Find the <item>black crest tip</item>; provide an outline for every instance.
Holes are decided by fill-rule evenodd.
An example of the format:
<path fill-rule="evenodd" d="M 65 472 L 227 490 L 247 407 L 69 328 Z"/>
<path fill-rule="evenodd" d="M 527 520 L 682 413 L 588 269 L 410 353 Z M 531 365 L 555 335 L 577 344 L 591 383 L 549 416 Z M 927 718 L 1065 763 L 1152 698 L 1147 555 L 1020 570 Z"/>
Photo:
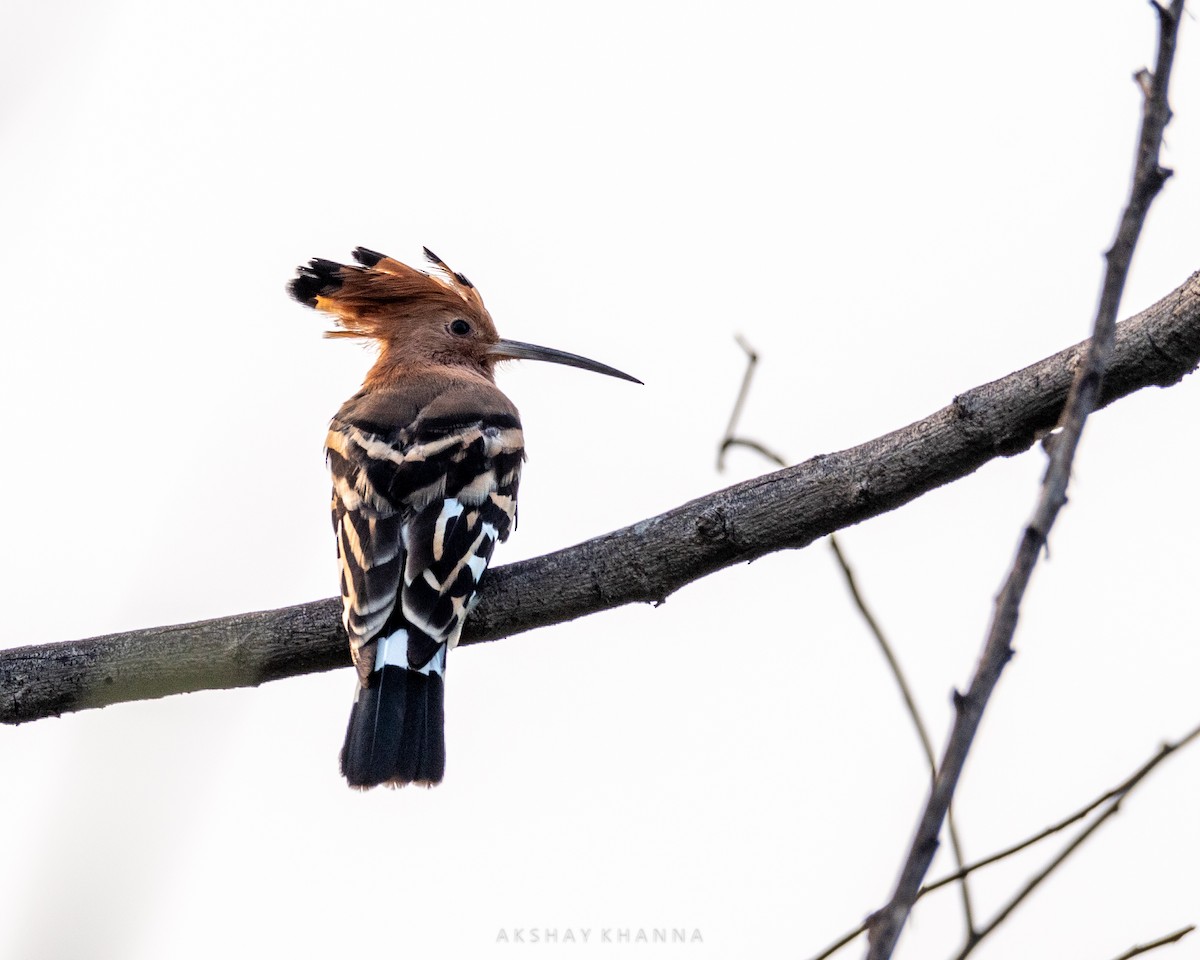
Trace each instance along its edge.
<path fill-rule="evenodd" d="M 464 274 L 453 270 L 438 256 L 427 247 L 422 248 L 427 260 L 446 271 L 459 283 L 469 288 L 474 286 Z"/>
<path fill-rule="evenodd" d="M 319 258 L 313 258 L 308 265 L 297 268 L 297 277 L 288 284 L 289 293 L 296 300 L 306 306 L 315 307 L 317 298 L 335 292 L 342 284 L 342 280 L 337 276 L 343 265 Z"/>
<path fill-rule="evenodd" d="M 317 298 L 323 285 L 313 277 L 301 275 L 289 282 L 288 289 L 291 296 L 300 303 L 309 307 L 315 307 Z"/>
<path fill-rule="evenodd" d="M 309 261 L 309 269 L 318 274 L 326 276 L 332 279 L 336 279 L 336 275 L 342 269 L 343 265 L 336 262 L 320 258 L 314 258 Z"/>
<path fill-rule="evenodd" d="M 352 251 L 352 255 L 357 262 L 368 268 L 373 268 L 382 260 L 386 258 L 386 255 L 365 247 L 359 246 Z"/>

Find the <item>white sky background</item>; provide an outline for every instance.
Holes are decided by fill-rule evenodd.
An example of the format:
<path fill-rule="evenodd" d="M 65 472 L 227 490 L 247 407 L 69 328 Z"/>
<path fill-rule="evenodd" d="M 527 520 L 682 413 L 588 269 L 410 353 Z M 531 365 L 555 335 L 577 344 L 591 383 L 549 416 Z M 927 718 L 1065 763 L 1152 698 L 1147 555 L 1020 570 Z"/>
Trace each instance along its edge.
<path fill-rule="evenodd" d="M 322 341 L 323 320 L 283 294 L 295 266 L 313 255 L 342 260 L 359 243 L 414 262 L 425 243 L 478 284 L 503 334 L 597 357 L 643 378 L 644 388 L 544 364 L 510 365 L 498 379 L 522 411 L 529 448 L 518 531 L 496 558 L 506 564 L 624 526 L 766 468 L 746 452 L 720 477 L 712 463 L 744 366 L 732 334 L 742 332 L 763 356 L 743 428 L 796 460 L 851 446 L 931 413 L 955 395 L 1081 340 L 1090 328 L 1105 249 L 1126 191 L 1141 101 L 1130 74 L 1153 59 L 1155 22 L 1144 2 L 735 4 L 49 3 L 12 3 L 0 39 L 0 252 L 6 284 L 0 403 L 10 422 L 2 571 L 6 645 L 57 641 L 315 600 L 337 588 L 321 445 L 328 418 L 358 385 L 371 358 L 355 345 Z M 634 606 L 454 654 L 447 679 L 448 779 L 435 791 L 351 793 L 336 770 L 354 680 L 347 670 L 244 689 L 123 705 L 0 730 L 0 818 L 7 826 L 0 882 L 0 957 L 127 959 L 263 956 L 810 956 L 887 899 L 927 787 L 924 763 L 892 682 L 822 543 L 710 576 L 655 609 Z M 1124 399 L 1089 422 L 1070 497 L 1023 610 L 1015 660 L 1003 679 L 960 787 L 959 825 L 972 858 L 1033 832 L 1119 782 L 1158 747 L 1199 722 L 1194 512 L 1200 380 Z M 1043 463 L 1041 451 L 990 464 L 971 477 L 843 534 L 843 543 L 942 743 L 952 687 L 966 683 Z M 1200 919 L 1200 754 L 1195 747 L 1159 770 L 1087 846 L 977 956 L 1107 956 Z M 1121 315 L 1150 305 L 1200 267 L 1200 31 L 1185 22 L 1164 162 L 1177 169 L 1147 223 Z M 698 928 L 705 942 L 685 947 L 494 945 L 499 931 Z M 920 904 L 898 956 L 944 957 L 962 936 L 956 892 Z M 1048 849 L 976 879 L 981 917 L 1050 853 Z M 1170 956 L 1200 956 L 1196 939 Z"/>

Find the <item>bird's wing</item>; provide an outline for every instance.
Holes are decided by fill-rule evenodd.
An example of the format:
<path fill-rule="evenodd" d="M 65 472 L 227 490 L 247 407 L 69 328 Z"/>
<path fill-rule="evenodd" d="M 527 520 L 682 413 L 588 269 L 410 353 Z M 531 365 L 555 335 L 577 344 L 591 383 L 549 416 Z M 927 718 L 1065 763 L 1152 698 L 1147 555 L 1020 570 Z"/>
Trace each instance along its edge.
<path fill-rule="evenodd" d="M 344 622 L 357 668 L 364 683 L 376 666 L 391 663 L 417 670 L 443 672 L 445 648 L 455 645 L 496 541 L 506 539 L 515 519 L 517 490 L 523 453 L 521 428 L 514 409 L 494 388 L 488 390 L 443 390 L 426 403 L 405 405 L 400 397 L 357 397 L 332 422 L 326 445 L 333 482 L 333 513 L 341 572 Z M 405 420 L 404 427 L 380 421 Z"/>

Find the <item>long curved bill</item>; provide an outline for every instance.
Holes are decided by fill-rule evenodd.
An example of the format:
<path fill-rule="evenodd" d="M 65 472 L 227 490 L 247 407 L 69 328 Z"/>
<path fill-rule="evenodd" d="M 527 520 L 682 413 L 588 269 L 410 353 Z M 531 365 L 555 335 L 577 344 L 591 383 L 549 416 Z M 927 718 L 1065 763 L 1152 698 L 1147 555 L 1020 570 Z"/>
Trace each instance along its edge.
<path fill-rule="evenodd" d="M 511 340 L 500 340 L 488 349 L 489 354 L 499 359 L 526 359 L 546 361 L 579 368 L 641 384 L 640 380 L 615 368 L 581 356 L 550 348 Z"/>

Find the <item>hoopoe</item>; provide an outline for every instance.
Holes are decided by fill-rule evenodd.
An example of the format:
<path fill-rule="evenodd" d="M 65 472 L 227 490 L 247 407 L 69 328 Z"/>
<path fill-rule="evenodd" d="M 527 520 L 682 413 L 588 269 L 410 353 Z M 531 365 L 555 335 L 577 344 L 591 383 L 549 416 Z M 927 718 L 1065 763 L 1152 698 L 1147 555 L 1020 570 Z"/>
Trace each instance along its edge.
<path fill-rule="evenodd" d="M 414 783 L 430 786 L 442 781 L 445 762 L 443 714 L 446 655 L 457 643 L 496 542 L 506 540 L 517 519 L 516 497 L 525 452 L 518 410 L 494 384 L 494 365 L 504 359 L 536 359 L 564 364 L 640 383 L 628 374 L 577 355 L 500 338 L 481 297 L 470 281 L 425 249 L 433 270 L 424 272 L 362 247 L 353 250 L 353 266 L 313 258 L 289 285 L 298 302 L 331 314 L 339 328 L 324 335 L 376 340 L 380 352 L 361 389 L 343 405 L 331 422 L 324 447 L 333 482 L 332 511 L 340 567 L 343 619 L 359 679 L 341 757 L 341 771 L 353 788 Z"/>

